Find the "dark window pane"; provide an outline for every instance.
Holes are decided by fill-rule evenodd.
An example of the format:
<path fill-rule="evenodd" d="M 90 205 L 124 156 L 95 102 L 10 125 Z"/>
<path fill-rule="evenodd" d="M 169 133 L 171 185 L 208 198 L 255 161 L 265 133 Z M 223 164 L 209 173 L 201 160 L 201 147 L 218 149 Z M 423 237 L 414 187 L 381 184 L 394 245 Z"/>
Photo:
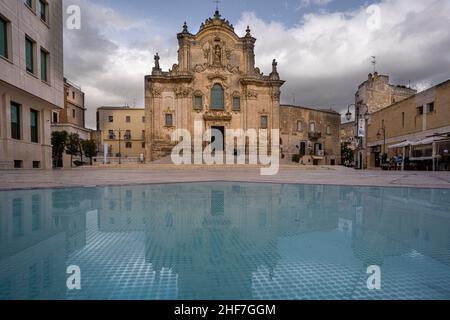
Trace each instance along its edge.
<path fill-rule="evenodd" d="M 12 139 L 20 140 L 21 138 L 21 128 L 20 109 L 20 105 L 13 103 L 11 103 L 11 135 Z"/>
<path fill-rule="evenodd" d="M 6 58 L 8 58 L 7 47 L 7 23 L 4 19 L 0 18 L 0 55 Z"/>
<path fill-rule="evenodd" d="M 268 117 L 266 116 L 262 116 L 261 119 L 261 129 L 267 129 L 268 127 Z"/>
<path fill-rule="evenodd" d="M 40 18 L 44 21 L 48 20 L 47 19 L 46 14 L 46 8 L 47 4 L 44 1 L 40 0 L 39 2 L 40 14 Z"/>
<path fill-rule="evenodd" d="M 165 118 L 165 122 L 166 126 L 173 126 L 173 118 L 172 114 L 166 114 Z"/>
<path fill-rule="evenodd" d="M 234 97 L 233 100 L 233 110 L 240 110 L 240 98 L 238 97 Z"/>
<path fill-rule="evenodd" d="M 46 81 L 48 81 L 47 68 L 48 59 L 48 55 L 45 51 L 41 50 L 41 80 Z"/>
<path fill-rule="evenodd" d="M 224 108 L 224 91 L 222 87 L 218 84 L 217 84 L 213 86 L 212 93 L 212 104 L 211 108 L 214 109 L 219 110 L 223 110 Z"/>
<path fill-rule="evenodd" d="M 38 119 L 39 115 L 38 111 L 34 110 L 30 110 L 30 126 L 31 138 L 31 142 L 37 143 L 39 142 L 38 129 Z"/>
<path fill-rule="evenodd" d="M 34 71 L 34 66 L 33 47 L 34 45 L 32 41 L 27 38 L 25 42 L 26 48 L 26 70 L 29 72 L 33 73 Z"/>
<path fill-rule="evenodd" d="M 195 96 L 195 110 L 201 110 L 203 105 L 202 96 Z"/>

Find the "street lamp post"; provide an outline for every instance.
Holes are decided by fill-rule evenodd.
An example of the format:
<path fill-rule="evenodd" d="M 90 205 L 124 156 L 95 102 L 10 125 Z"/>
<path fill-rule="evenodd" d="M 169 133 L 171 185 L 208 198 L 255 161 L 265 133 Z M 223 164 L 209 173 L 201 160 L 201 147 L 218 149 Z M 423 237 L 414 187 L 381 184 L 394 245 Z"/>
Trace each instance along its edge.
<path fill-rule="evenodd" d="M 377 135 L 378 140 L 382 139 L 381 138 L 381 131 L 383 134 L 383 152 L 381 162 L 383 162 L 383 160 L 387 161 L 386 144 L 386 128 L 384 122 L 383 120 L 381 128 L 378 132 Z M 384 163 L 382 163 L 382 168 L 384 168 Z"/>
<path fill-rule="evenodd" d="M 360 156 L 361 152 L 366 150 L 367 140 L 367 123 L 370 117 L 370 114 L 368 110 L 368 105 L 364 104 L 352 104 L 348 105 L 348 110 L 346 114 L 346 118 L 349 122 L 351 119 L 353 114 L 351 113 L 350 108 L 353 107 L 355 108 L 355 121 L 354 119 L 356 132 L 355 138 L 358 140 L 358 147 L 356 155 L 357 159 L 354 161 L 358 163 L 358 169 L 364 169 L 363 161 L 363 157 Z M 364 137 L 360 137 L 358 133 L 359 120 L 361 116 L 361 106 L 365 107 L 366 111 L 363 116 L 365 121 L 365 130 Z"/>
<path fill-rule="evenodd" d="M 113 131 L 118 132 L 119 138 L 119 165 L 121 165 L 121 136 L 123 131 L 126 131 L 124 130 L 118 129 Z"/>
<path fill-rule="evenodd" d="M 377 134 L 378 139 L 382 138 L 381 137 L 381 132 L 383 132 L 383 154 L 387 153 L 386 152 L 386 128 L 383 120 L 382 126 L 378 133 Z"/>

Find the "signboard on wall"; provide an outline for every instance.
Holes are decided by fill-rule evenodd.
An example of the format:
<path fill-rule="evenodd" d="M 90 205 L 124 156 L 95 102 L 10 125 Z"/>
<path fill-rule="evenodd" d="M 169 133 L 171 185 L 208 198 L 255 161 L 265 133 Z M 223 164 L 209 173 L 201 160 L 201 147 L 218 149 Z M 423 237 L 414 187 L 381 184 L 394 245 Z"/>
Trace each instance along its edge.
<path fill-rule="evenodd" d="M 359 119 L 358 124 L 358 137 L 363 138 L 364 138 L 366 133 L 365 126 L 366 123 L 365 119 Z"/>

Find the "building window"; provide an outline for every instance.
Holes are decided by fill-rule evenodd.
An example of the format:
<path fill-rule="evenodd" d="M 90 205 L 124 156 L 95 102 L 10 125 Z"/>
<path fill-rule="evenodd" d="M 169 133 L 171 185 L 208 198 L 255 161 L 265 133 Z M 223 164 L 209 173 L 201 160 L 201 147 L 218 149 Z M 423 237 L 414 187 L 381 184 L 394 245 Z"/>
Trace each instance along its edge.
<path fill-rule="evenodd" d="M 0 17 L 0 55 L 4 57 L 4 58 L 8 58 L 8 32 L 7 27 L 8 29 L 8 25 L 7 21 Z"/>
<path fill-rule="evenodd" d="M 166 114 L 165 117 L 165 126 L 171 127 L 172 125 L 173 127 L 173 115 L 171 114 Z"/>
<path fill-rule="evenodd" d="M 53 112 L 52 115 L 52 122 L 54 123 L 58 123 L 58 114 L 57 112 Z"/>
<path fill-rule="evenodd" d="M 131 140 L 131 130 L 126 130 L 124 138 L 126 140 Z"/>
<path fill-rule="evenodd" d="M 27 36 L 25 40 L 26 58 L 26 70 L 31 73 L 34 73 L 34 48 L 35 44 L 32 39 L 31 41 Z"/>
<path fill-rule="evenodd" d="M 33 162 L 32 164 L 34 169 L 38 169 L 41 168 L 41 162 L 39 161 L 33 161 Z"/>
<path fill-rule="evenodd" d="M 306 142 L 300 142 L 300 146 L 299 147 L 300 151 L 299 152 L 300 156 L 305 156 L 306 154 Z"/>
<path fill-rule="evenodd" d="M 417 108 L 417 115 L 419 115 L 419 116 L 424 114 L 424 107 L 422 106 L 418 107 Z"/>
<path fill-rule="evenodd" d="M 38 129 L 39 117 L 39 112 L 31 109 L 30 112 L 30 128 L 31 138 L 31 142 L 36 143 L 40 142 L 39 141 Z"/>
<path fill-rule="evenodd" d="M 114 140 L 115 136 L 114 138 L 114 131 L 113 130 L 109 130 L 108 135 L 109 140 Z"/>
<path fill-rule="evenodd" d="M 241 108 L 241 104 L 240 97 L 233 97 L 233 110 L 235 111 L 239 111 Z"/>
<path fill-rule="evenodd" d="M 33 0 L 25 0 L 24 3 L 31 9 L 33 9 Z"/>
<path fill-rule="evenodd" d="M 260 128 L 263 129 L 267 129 L 268 127 L 268 116 L 261 116 L 260 121 Z"/>
<path fill-rule="evenodd" d="M 39 0 L 39 7 L 40 17 L 42 21 L 47 22 L 47 3 L 45 1 L 41 0 Z"/>
<path fill-rule="evenodd" d="M 145 150 L 146 145 L 145 142 L 142 142 L 141 146 L 143 150 L 144 148 Z"/>
<path fill-rule="evenodd" d="M 131 149 L 132 147 L 132 142 L 126 142 L 126 144 L 125 144 L 127 149 Z"/>
<path fill-rule="evenodd" d="M 433 103 L 427 104 L 427 113 L 433 113 L 435 110 L 435 106 L 434 101 Z"/>
<path fill-rule="evenodd" d="M 402 126 L 404 129 L 405 125 L 405 112 L 402 112 Z"/>
<path fill-rule="evenodd" d="M 297 131 L 302 131 L 302 122 L 303 121 L 299 120 L 297 122 Z"/>
<path fill-rule="evenodd" d="M 74 101 L 76 96 L 74 90 L 72 93 L 72 98 Z"/>
<path fill-rule="evenodd" d="M 326 127 L 326 133 L 327 135 L 331 135 L 331 127 L 332 126 L 328 125 Z"/>
<path fill-rule="evenodd" d="M 108 119 L 109 123 L 113 123 L 114 122 L 113 117 L 114 116 L 109 116 Z"/>
<path fill-rule="evenodd" d="M 21 138 L 21 106 L 18 104 L 12 102 L 11 105 L 11 138 L 13 139 L 20 140 Z"/>
<path fill-rule="evenodd" d="M 41 47 L 41 53 L 40 57 L 41 61 L 41 80 L 48 82 L 48 53 L 44 50 Z"/>
<path fill-rule="evenodd" d="M 14 168 L 18 169 L 19 168 L 23 168 L 23 161 L 21 160 L 14 160 Z"/>
<path fill-rule="evenodd" d="M 76 118 L 76 110 L 74 109 L 72 109 L 72 117 L 75 118 Z"/>
<path fill-rule="evenodd" d="M 131 123 L 131 117 L 130 116 L 126 116 L 126 123 Z"/>
<path fill-rule="evenodd" d="M 212 103 L 211 109 L 218 110 L 223 110 L 224 108 L 224 91 L 221 85 L 217 84 L 215 84 L 212 89 L 211 99 Z"/>
<path fill-rule="evenodd" d="M 142 118 L 142 122 L 145 123 L 146 122 L 146 118 L 144 115 Z"/>
<path fill-rule="evenodd" d="M 309 132 L 314 133 L 315 133 L 316 129 L 316 126 L 314 122 L 311 122 L 309 126 Z"/>
<path fill-rule="evenodd" d="M 202 110 L 203 106 L 203 97 L 200 95 L 196 95 L 194 98 L 194 109 L 197 110 Z"/>

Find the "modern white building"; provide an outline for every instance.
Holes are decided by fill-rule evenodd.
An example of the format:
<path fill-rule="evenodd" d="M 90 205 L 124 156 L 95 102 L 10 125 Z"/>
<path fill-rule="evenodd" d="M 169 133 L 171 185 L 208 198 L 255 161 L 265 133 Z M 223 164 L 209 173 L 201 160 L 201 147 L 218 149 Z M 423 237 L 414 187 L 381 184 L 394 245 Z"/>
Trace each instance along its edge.
<path fill-rule="evenodd" d="M 9 0 L 0 2 L 0 168 L 4 169 L 19 168 L 42 168 L 47 169 L 52 167 L 51 126 L 52 110 L 64 107 L 63 54 L 63 17 L 62 0 Z"/>

